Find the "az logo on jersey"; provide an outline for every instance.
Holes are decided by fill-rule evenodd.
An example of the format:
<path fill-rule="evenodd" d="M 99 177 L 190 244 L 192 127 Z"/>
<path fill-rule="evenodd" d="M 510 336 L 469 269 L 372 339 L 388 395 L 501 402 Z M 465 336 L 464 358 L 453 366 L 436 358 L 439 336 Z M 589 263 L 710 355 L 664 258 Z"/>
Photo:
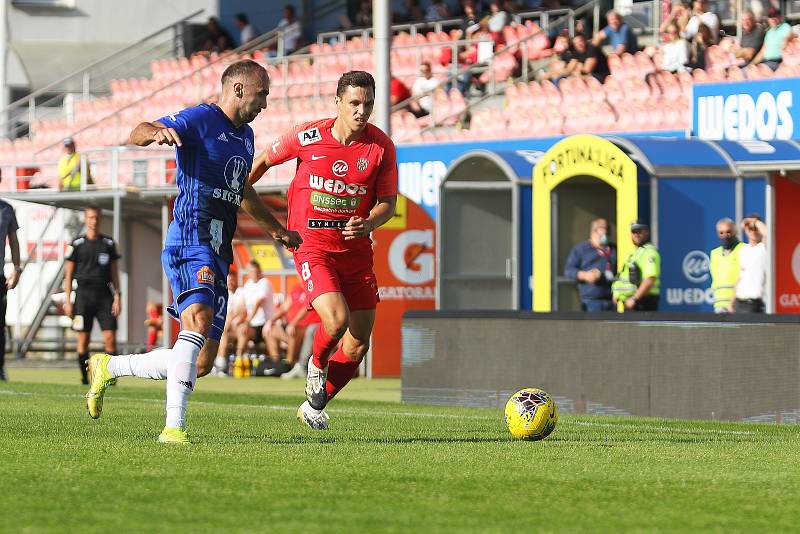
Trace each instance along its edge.
<path fill-rule="evenodd" d="M 235 192 L 238 192 L 242 189 L 248 174 L 248 167 L 247 163 L 243 157 L 237 155 L 231 157 L 226 164 L 224 175 L 226 181 L 230 189 Z"/>
<path fill-rule="evenodd" d="M 301 146 L 306 146 L 313 143 L 320 141 L 322 138 L 319 129 L 315 127 L 311 129 L 302 131 L 298 133 L 298 136 Z"/>

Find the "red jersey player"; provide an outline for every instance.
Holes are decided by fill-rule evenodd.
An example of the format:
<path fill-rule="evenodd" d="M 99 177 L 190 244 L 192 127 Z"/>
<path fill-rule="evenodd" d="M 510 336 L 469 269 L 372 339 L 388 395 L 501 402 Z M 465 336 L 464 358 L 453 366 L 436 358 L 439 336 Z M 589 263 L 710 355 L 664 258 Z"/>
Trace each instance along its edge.
<path fill-rule="evenodd" d="M 300 232 L 303 242 L 295 251 L 295 262 L 310 303 L 320 316 L 323 326 L 316 331 L 307 377 L 306 400 L 297 411 L 298 419 L 313 429 L 327 430 L 328 415 L 323 411 L 329 400 L 349 382 L 368 349 L 378 298 L 370 235 L 371 231 L 386 223 L 394 215 L 397 191 L 397 171 L 395 146 L 389 137 L 378 128 L 368 123 L 374 104 L 375 81 L 370 73 L 352 70 L 342 75 L 338 82 L 335 100 L 337 116 L 300 125 L 281 137 L 255 160 L 249 181 L 255 182 L 272 166 L 297 158 L 297 169 L 288 194 L 288 228 Z M 331 355 L 341 339 L 341 347 Z"/>

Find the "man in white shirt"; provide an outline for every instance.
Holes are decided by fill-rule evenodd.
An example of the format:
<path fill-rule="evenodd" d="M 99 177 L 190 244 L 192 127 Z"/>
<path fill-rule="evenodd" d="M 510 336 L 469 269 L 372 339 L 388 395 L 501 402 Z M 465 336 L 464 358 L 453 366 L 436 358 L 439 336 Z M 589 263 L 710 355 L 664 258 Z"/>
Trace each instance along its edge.
<path fill-rule="evenodd" d="M 249 22 L 247 15 L 243 13 L 240 13 L 235 16 L 235 24 L 240 31 L 240 39 L 239 46 L 243 45 L 256 38 L 258 34 L 258 32 Z"/>
<path fill-rule="evenodd" d="M 693 13 L 686 26 L 682 35 L 686 39 L 691 41 L 698 31 L 700 25 L 704 24 L 710 29 L 713 40 L 716 44 L 719 38 L 719 30 L 720 24 L 718 16 L 709 10 L 708 0 L 695 0 L 693 3 Z"/>
<path fill-rule="evenodd" d="M 431 64 L 427 61 L 420 64 L 420 75 L 413 83 L 411 92 L 413 97 L 420 97 L 418 101 L 419 108 L 424 112 L 420 116 L 430 114 L 433 107 L 433 97 L 431 94 L 440 84 L 439 80 L 433 77 Z"/>
<path fill-rule="evenodd" d="M 266 278 L 262 278 L 260 266 L 256 260 L 252 260 L 248 265 L 248 279 L 243 288 L 243 296 L 245 311 L 245 316 L 238 330 L 237 356 L 243 356 L 251 340 L 257 345 L 264 342 L 263 328 L 272 315 L 274 306 L 272 286 Z"/>
<path fill-rule="evenodd" d="M 299 44 L 302 39 L 302 30 L 300 21 L 296 19 L 295 8 L 291 5 L 286 5 L 283 10 L 284 18 L 279 21 L 278 27 L 283 33 L 283 54 L 286 55 L 293 53 L 297 49 Z"/>
<path fill-rule="evenodd" d="M 742 226 L 748 238 L 748 243 L 739 250 L 740 275 L 736 285 L 734 311 L 738 313 L 765 313 L 764 299 L 767 270 L 769 261 L 764 239 L 766 232 L 766 226 L 755 213 L 745 218 L 742 222 Z"/>

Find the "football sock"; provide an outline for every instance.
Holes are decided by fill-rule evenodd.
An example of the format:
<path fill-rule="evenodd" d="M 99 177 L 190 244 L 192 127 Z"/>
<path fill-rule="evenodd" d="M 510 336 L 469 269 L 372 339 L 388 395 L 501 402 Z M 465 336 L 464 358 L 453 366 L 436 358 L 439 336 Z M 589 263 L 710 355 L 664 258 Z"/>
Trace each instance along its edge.
<path fill-rule="evenodd" d="M 160 348 L 150 352 L 139 354 L 130 354 L 110 357 L 107 367 L 111 375 L 115 377 L 128 376 L 133 376 L 150 379 L 159 380 L 163 380 L 167 378 L 167 363 L 172 350 L 168 348 Z"/>
<path fill-rule="evenodd" d="M 326 386 L 327 397 L 329 402 L 354 376 L 361 362 L 352 360 L 346 356 L 341 348 L 330 358 Z"/>
<path fill-rule="evenodd" d="M 197 375 L 196 362 L 199 354 L 205 342 L 205 337 L 201 334 L 186 330 L 179 332 L 178 338 L 169 355 L 167 367 L 166 427 L 175 428 L 184 428 L 186 407 L 188 399 L 193 390 Z"/>
<path fill-rule="evenodd" d="M 84 353 L 78 353 L 78 363 L 81 374 L 83 384 L 88 382 L 88 374 L 87 365 L 89 357 L 88 351 Z"/>
<path fill-rule="evenodd" d="M 312 356 L 314 364 L 320 369 L 324 369 L 328 362 L 332 350 L 337 346 L 339 339 L 333 338 L 326 332 L 324 327 L 320 326 L 317 330 L 314 336 L 312 348 Z"/>

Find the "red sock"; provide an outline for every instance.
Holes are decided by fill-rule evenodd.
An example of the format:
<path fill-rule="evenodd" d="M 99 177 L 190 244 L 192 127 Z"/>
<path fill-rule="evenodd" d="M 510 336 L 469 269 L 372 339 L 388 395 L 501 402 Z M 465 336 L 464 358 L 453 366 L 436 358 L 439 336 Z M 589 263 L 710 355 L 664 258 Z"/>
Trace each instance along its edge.
<path fill-rule="evenodd" d="M 329 401 L 354 377 L 356 371 L 360 364 L 360 362 L 352 360 L 346 356 L 341 348 L 330 358 L 326 386 L 327 397 Z"/>
<path fill-rule="evenodd" d="M 337 345 L 339 340 L 329 336 L 321 324 L 317 329 L 313 339 L 312 352 L 312 359 L 315 366 L 320 369 L 324 369 L 328 362 L 331 352 Z"/>

